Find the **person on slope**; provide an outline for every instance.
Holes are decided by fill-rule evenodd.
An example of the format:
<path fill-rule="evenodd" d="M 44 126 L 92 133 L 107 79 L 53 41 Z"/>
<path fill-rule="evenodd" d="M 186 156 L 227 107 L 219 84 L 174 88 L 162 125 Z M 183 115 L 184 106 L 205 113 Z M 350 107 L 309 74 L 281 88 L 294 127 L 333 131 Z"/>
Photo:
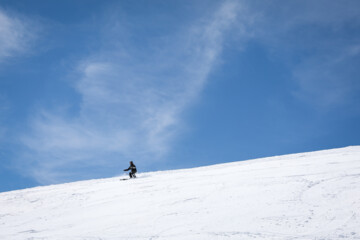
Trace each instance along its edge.
<path fill-rule="evenodd" d="M 131 161 L 130 160 L 130 164 L 129 168 L 125 169 L 124 170 L 124 171 L 128 171 L 130 170 L 129 174 L 130 178 L 136 178 L 136 175 L 134 175 L 138 172 L 137 171 L 135 164 Z"/>

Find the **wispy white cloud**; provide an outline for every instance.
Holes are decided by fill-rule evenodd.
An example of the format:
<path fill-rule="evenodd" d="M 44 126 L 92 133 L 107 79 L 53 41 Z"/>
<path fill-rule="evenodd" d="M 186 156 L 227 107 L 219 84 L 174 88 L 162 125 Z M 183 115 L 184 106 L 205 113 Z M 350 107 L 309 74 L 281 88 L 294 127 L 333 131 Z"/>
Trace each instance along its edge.
<path fill-rule="evenodd" d="M 280 58 L 287 63 L 297 87 L 293 92 L 295 97 L 306 102 L 319 109 L 327 110 L 351 102 L 351 97 L 353 93 L 360 90 L 359 79 L 355 76 L 360 74 L 356 62 L 360 61 L 358 48 L 360 36 L 360 16 L 357 10 L 360 6 L 359 2 L 355 0 L 337 1 L 280 1 L 270 1 L 265 4 L 261 1 L 248 1 L 250 11 L 259 13 L 254 29 L 254 39 L 264 44 L 274 57 Z"/>
<path fill-rule="evenodd" d="M 23 53 L 29 50 L 30 43 L 34 40 L 36 36 L 35 32 L 36 27 L 34 23 L 27 19 L 16 14 L 5 11 L 0 8 L 0 63 L 5 59 L 9 57 L 15 56 Z"/>
<path fill-rule="evenodd" d="M 22 141 L 31 154 L 31 168 L 28 169 L 37 180 L 45 183 L 62 181 L 68 178 L 76 179 L 75 175 L 82 168 L 96 167 L 93 170 L 105 165 L 109 168 L 116 166 L 119 159 L 138 159 L 144 166 L 148 160 L 156 161 L 162 158 L 170 149 L 174 138 L 182 127 L 181 113 L 195 101 L 206 83 L 209 74 L 219 58 L 223 47 L 224 35 L 236 20 L 238 12 L 241 6 L 235 1 L 227 1 L 222 4 L 212 16 L 203 18 L 185 30 L 160 39 L 148 39 L 154 47 L 141 52 L 137 51 L 135 44 L 126 46 L 116 37 L 105 44 L 111 48 L 104 46 L 96 53 L 82 60 L 78 65 L 77 73 L 79 77 L 74 83 L 75 88 L 81 97 L 78 115 L 69 117 L 63 112 L 56 112 L 52 110 L 44 110 L 37 112 L 31 122 L 32 132 L 22 137 Z M 105 34 L 117 36 L 123 33 L 123 27 L 116 28 L 122 24 L 113 24 Z"/>
<path fill-rule="evenodd" d="M 317 107 L 318 109 L 327 110 L 342 106 L 347 103 L 351 102 L 353 95 L 360 91 L 360 82 L 358 76 L 360 73 L 356 64 L 360 59 L 360 55 L 355 51 L 356 47 L 347 45 L 343 46 L 339 46 L 337 50 L 330 51 L 326 54 L 315 54 L 311 57 L 308 58 L 294 68 L 293 75 L 298 85 L 299 89 L 293 94 L 300 99 Z"/>

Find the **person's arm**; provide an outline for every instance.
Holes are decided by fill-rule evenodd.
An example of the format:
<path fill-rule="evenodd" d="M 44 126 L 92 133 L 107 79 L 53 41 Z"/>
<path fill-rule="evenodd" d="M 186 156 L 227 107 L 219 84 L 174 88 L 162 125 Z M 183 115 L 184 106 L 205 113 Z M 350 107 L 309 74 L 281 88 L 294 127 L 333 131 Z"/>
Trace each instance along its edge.
<path fill-rule="evenodd" d="M 128 168 L 123 170 L 126 171 L 130 170 L 131 167 Z"/>

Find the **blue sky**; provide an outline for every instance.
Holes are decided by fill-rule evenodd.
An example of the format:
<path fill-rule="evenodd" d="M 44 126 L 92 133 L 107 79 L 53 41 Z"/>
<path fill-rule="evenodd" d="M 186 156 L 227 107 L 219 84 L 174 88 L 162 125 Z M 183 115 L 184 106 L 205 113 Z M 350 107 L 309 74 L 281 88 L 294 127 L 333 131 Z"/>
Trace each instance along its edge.
<path fill-rule="evenodd" d="M 13 1 L 1 0 L 0 8 L 0 192 L 29 187 L 87 179 L 118 176 L 132 159 L 141 171 L 151 171 L 192 167 L 283 154 L 356 145 L 360 144 L 360 27 L 359 2 L 355 0 L 335 1 L 279 1 L 236 0 L 222 1 L 48 1 Z"/>

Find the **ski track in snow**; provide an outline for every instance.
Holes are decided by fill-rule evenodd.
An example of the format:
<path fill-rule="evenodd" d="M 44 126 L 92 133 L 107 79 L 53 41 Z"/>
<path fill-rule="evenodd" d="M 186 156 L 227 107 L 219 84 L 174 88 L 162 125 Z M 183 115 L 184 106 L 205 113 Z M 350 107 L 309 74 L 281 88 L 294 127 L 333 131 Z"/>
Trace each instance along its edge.
<path fill-rule="evenodd" d="M 360 239 L 360 146 L 281 156 L 188 169 L 139 174 L 137 179 L 121 182 L 119 177 L 115 178 L 92 180 L 0 193 L 0 239 L 29 240 L 67 239 L 82 240 L 116 240 L 120 239 L 139 240 L 185 240 L 238 239 L 303 240 L 310 239 L 323 240 L 346 239 Z"/>

